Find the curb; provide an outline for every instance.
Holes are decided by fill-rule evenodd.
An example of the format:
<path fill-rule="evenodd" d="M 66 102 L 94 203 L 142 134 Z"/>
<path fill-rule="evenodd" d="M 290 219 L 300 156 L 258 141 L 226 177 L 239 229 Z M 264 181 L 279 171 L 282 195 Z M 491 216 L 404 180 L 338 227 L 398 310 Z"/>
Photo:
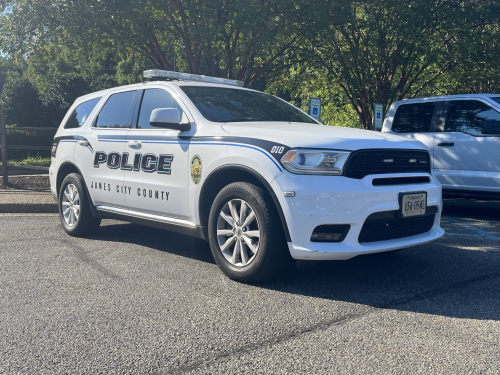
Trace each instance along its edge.
<path fill-rule="evenodd" d="M 58 207 L 56 203 L 42 203 L 38 204 L 34 203 L 35 204 L 23 203 L 5 203 L 0 205 L 0 213 L 58 213 Z"/>

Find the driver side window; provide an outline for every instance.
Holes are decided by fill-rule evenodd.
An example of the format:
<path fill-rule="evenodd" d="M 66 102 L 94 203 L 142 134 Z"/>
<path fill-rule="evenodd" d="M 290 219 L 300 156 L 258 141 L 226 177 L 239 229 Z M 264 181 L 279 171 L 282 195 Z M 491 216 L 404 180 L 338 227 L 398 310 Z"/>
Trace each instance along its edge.
<path fill-rule="evenodd" d="M 153 110 L 159 108 L 174 108 L 178 109 L 183 123 L 187 122 L 187 118 L 180 106 L 170 93 L 162 89 L 148 89 L 144 91 L 141 103 L 137 125 L 137 129 L 158 129 L 150 125 L 150 117 Z"/>
<path fill-rule="evenodd" d="M 474 135 L 483 135 L 482 130 L 484 121 L 487 120 L 498 122 L 500 118 L 499 113 L 485 103 L 475 100 L 457 100 L 453 101 L 450 101 L 446 122 L 444 130 L 447 132 L 462 132 Z"/>

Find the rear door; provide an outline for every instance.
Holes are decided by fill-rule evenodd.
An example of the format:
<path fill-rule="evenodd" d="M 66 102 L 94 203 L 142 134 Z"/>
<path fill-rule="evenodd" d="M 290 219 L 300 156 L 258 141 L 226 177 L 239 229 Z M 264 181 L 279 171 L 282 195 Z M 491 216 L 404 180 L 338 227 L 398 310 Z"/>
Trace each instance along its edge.
<path fill-rule="evenodd" d="M 82 134 L 75 149 L 75 162 L 82 172 L 89 192 L 96 206 L 104 205 L 118 207 L 126 207 L 123 183 L 124 179 L 124 173 L 123 162 L 128 162 L 121 157 L 125 147 L 126 138 L 131 126 L 136 100 L 137 90 L 132 90 L 109 95 L 92 124 Z"/>
<path fill-rule="evenodd" d="M 434 146 L 434 163 L 435 175 L 442 184 L 444 188 L 477 191 L 498 191 L 498 172 L 500 172 L 500 143 L 498 135 L 483 134 L 483 122 L 487 120 L 499 122 L 499 112 L 482 100 L 453 100 L 446 102 L 447 112 L 444 124 L 435 135 Z"/>

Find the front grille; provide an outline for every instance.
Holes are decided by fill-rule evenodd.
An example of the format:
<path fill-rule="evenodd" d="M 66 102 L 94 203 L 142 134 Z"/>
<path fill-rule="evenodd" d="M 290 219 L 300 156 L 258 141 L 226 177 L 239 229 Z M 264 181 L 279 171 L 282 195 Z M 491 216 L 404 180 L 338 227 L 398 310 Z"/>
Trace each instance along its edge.
<path fill-rule="evenodd" d="M 353 152 L 349 158 L 345 167 L 345 176 L 350 178 L 361 179 L 368 175 L 394 173 L 408 173 L 423 172 L 430 173 L 430 159 L 428 151 L 422 150 L 401 150 L 383 149 L 381 150 L 362 150 Z"/>
<path fill-rule="evenodd" d="M 410 218 L 401 218 L 381 220 L 367 220 L 364 224 L 358 238 L 359 243 L 375 242 L 380 241 L 402 238 L 420 234 L 430 231 L 434 223 L 435 215 L 427 215 L 425 216 Z"/>

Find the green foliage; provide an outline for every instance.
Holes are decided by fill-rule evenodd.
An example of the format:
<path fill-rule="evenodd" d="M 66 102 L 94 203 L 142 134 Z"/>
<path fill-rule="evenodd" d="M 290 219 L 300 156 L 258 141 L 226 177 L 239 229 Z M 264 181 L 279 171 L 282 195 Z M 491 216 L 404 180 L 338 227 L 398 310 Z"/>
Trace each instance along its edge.
<path fill-rule="evenodd" d="M 140 82 L 143 70 L 154 68 L 241 79 L 246 86 L 279 94 L 307 111 L 310 96 L 322 98 L 322 121 L 327 124 L 371 129 L 373 104 L 382 102 L 385 110 L 391 102 L 409 97 L 472 92 L 498 92 L 500 85 L 498 66 L 500 56 L 498 15 L 500 6 L 497 0 L 292 0 L 97 0 L 76 1 L 55 0 L 0 0 L 0 8 L 9 10 L 0 14 L 0 47 L 5 57 L 0 57 L 0 90 L 9 123 L 25 126 L 57 126 L 74 99 L 87 93 L 115 86 Z"/>
<path fill-rule="evenodd" d="M 288 73 L 273 81 L 267 91 L 279 96 L 299 107 L 307 113 L 309 110 L 309 97 L 321 98 L 321 122 L 327 125 L 340 126 L 358 128 L 362 128 L 357 114 L 351 106 L 348 99 L 339 87 L 332 87 L 331 82 L 328 81 L 328 76 L 326 72 L 319 70 L 296 69 L 292 68 Z"/>
<path fill-rule="evenodd" d="M 480 27 L 471 28 L 461 36 L 461 41 L 457 46 L 455 53 L 455 61 L 457 62 L 451 71 L 446 74 L 429 89 L 422 92 L 422 94 L 437 95 L 435 94 L 444 95 L 478 93 L 496 93 L 500 92 L 500 76 L 499 72 L 500 52 L 500 45 L 499 41 L 500 29 L 498 22 Z"/>
<path fill-rule="evenodd" d="M 42 103 L 38 96 L 38 92 L 28 79 L 21 76 L 17 73 L 9 73 L 6 80 L 1 93 L 0 98 L 6 118 L 6 122 L 10 124 L 16 124 L 22 127 L 34 127 L 44 125 L 41 120 L 43 116 Z"/>
<path fill-rule="evenodd" d="M 294 55 L 288 53 L 294 48 L 298 48 L 303 40 L 314 33 L 318 11 L 313 0 L 264 1 L 260 0 L 179 0 L 175 1 L 151 0 L 88 0 L 84 2 L 76 2 L 44 0 L 18 0 L 10 2 L 12 12 L 3 17 L 1 24 L 5 36 L 4 47 L 10 54 L 20 56 L 31 55 L 39 45 L 51 43 L 64 35 L 70 38 L 97 40 L 119 47 L 121 51 L 133 51 L 144 57 L 152 68 L 174 70 L 174 58 L 177 69 L 192 73 L 222 76 L 244 80 L 249 85 L 265 76 L 282 70 L 286 59 L 290 59 Z"/>
<path fill-rule="evenodd" d="M 468 60 L 476 62 L 476 58 L 467 58 L 478 51 L 478 42 L 483 32 L 497 24 L 500 9 L 497 2 L 490 0 L 469 0 L 465 1 L 447 0 L 380 0 L 376 2 L 360 1 L 347 1 L 336 3 L 326 2 L 323 7 L 325 16 L 323 29 L 307 46 L 310 56 L 309 60 L 314 70 L 323 71 L 328 83 L 341 89 L 358 115 L 364 129 L 372 129 L 372 109 L 374 103 L 382 103 L 385 110 L 391 102 L 428 93 L 448 74 Z M 485 48 L 479 43 L 479 50 Z M 478 37 L 472 38 L 475 33 Z"/>

